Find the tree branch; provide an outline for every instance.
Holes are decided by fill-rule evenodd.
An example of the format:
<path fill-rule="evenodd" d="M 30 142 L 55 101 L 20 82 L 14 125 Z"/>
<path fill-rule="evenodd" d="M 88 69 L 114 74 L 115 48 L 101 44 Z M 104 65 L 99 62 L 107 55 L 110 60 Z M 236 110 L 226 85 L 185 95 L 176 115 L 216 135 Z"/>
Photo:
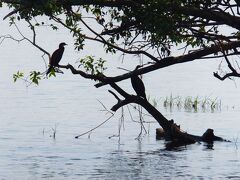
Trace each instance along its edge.
<path fill-rule="evenodd" d="M 106 41 L 100 34 L 94 31 L 91 27 L 87 25 L 87 23 L 81 19 L 81 22 L 93 33 L 98 37 L 100 38 L 102 43 L 114 48 L 115 49 L 119 50 L 125 53 L 132 54 L 143 54 L 145 55 L 154 61 L 158 62 L 159 60 L 159 59 L 153 56 L 145 51 L 140 50 L 136 51 L 129 51 L 125 49 L 119 47 Z"/>
<path fill-rule="evenodd" d="M 95 35 L 97 36 L 94 38 L 84 35 L 80 34 L 80 32 L 75 29 L 68 26 L 58 18 L 53 16 L 53 18 L 56 22 L 61 24 L 62 25 L 66 28 L 75 33 L 79 35 L 79 37 L 83 36 L 86 39 L 99 42 L 103 44 L 113 48 L 127 54 L 138 54 L 136 55 L 142 54 L 148 57 L 152 60 L 158 63 L 159 59 L 153 56 L 145 51 L 141 50 L 135 50 L 137 51 L 132 50 L 128 50 L 124 48 L 122 48 L 114 44 L 110 43 L 106 40 L 98 33 L 95 31 L 89 26 L 88 26 L 86 22 L 81 19 L 79 20 Z M 99 39 L 95 38 L 98 37 Z"/>
<path fill-rule="evenodd" d="M 111 109 L 111 110 L 115 112 L 120 108 L 128 104 L 133 103 L 134 103 L 134 98 L 129 98 L 119 101 L 118 102 L 118 103 L 114 105 Z"/>
<path fill-rule="evenodd" d="M 223 55 L 227 63 L 229 68 L 233 73 L 237 74 L 237 72 L 233 67 L 230 62 L 228 58 L 228 55 L 224 52 L 226 51 L 222 50 Z"/>
<path fill-rule="evenodd" d="M 218 52 L 221 52 L 222 49 L 227 50 L 233 49 L 239 47 L 240 47 L 240 41 L 235 41 L 233 42 L 225 43 L 221 45 L 221 47 L 217 44 L 210 47 L 205 47 L 207 48 L 197 50 L 189 53 L 185 55 L 183 55 L 176 57 L 168 57 L 163 59 L 158 62 L 151 65 L 137 70 L 133 72 L 123 74 L 118 76 L 105 78 L 105 80 L 95 85 L 96 87 L 100 87 L 110 83 L 113 82 L 117 82 L 130 78 L 133 74 L 136 75 L 145 74 L 149 72 L 157 70 L 163 68 L 173 65 L 181 63 L 189 62 L 199 59 L 208 55 L 215 54 Z"/>
<path fill-rule="evenodd" d="M 31 40 L 24 35 L 23 34 L 20 30 L 16 24 L 15 22 L 14 24 L 15 26 L 20 35 L 23 37 L 23 40 L 26 40 L 30 43 L 35 47 L 37 48 L 44 53 L 48 55 L 49 59 L 51 55 L 50 54 L 50 53 L 38 45 L 36 43 L 36 38 L 35 40 L 36 36 L 34 28 L 32 31 L 33 31 L 33 40 Z"/>
<path fill-rule="evenodd" d="M 107 91 L 112 94 L 118 101 L 119 102 L 122 100 L 112 91 L 110 90 Z"/>
<path fill-rule="evenodd" d="M 219 43 L 221 48 L 221 50 L 226 61 L 230 70 L 231 70 L 231 73 L 228 73 L 226 74 L 222 77 L 216 72 L 213 73 L 214 77 L 215 77 L 220 80 L 222 81 L 226 79 L 227 78 L 231 79 L 229 78 L 232 77 L 240 77 L 240 75 L 232 65 L 229 60 L 228 57 L 228 53 L 227 55 L 225 51 L 222 47 L 222 45 L 223 44 Z M 236 49 L 235 51 L 237 51 Z"/>
<path fill-rule="evenodd" d="M 240 77 L 240 74 L 239 73 L 235 73 L 231 72 L 233 73 L 228 73 L 221 77 L 217 72 L 215 72 L 213 73 L 214 77 L 215 77 L 220 80 L 223 81 L 228 78 L 230 79 L 232 77 Z"/>
<path fill-rule="evenodd" d="M 74 73 L 75 75 L 77 74 L 87 79 L 89 79 L 97 81 L 104 81 L 105 77 L 103 76 L 96 75 L 92 74 L 88 74 L 80 70 L 75 69 L 71 64 L 67 64 L 69 65 L 58 65 L 57 67 L 66 69 L 70 69 L 73 75 Z"/>
<path fill-rule="evenodd" d="M 211 21 L 221 22 L 232 27 L 237 29 L 240 30 L 240 17 L 235 16 L 231 15 L 228 13 L 222 11 L 220 12 L 207 9 L 199 9 L 192 7 L 181 7 L 177 6 L 173 11 L 179 12 L 181 13 L 189 16 L 200 17 L 204 19 L 213 20 Z"/>

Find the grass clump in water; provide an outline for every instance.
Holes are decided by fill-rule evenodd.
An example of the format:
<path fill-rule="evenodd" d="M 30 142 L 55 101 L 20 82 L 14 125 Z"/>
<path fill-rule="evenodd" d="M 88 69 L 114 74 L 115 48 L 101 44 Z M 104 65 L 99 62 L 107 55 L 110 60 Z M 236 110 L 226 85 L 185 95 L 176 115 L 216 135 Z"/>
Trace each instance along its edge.
<path fill-rule="evenodd" d="M 222 110 L 221 109 L 221 100 L 217 99 L 219 98 L 214 98 L 206 97 L 202 98 L 198 96 L 194 97 L 190 96 L 184 97 L 177 96 L 175 97 L 173 97 L 172 93 L 168 98 L 168 96 L 164 98 L 163 104 L 164 108 L 171 110 L 173 110 L 173 108 L 177 107 L 178 110 L 181 110 L 182 108 L 187 111 L 190 111 L 199 112 L 200 110 L 204 112 L 209 111 L 213 112 Z"/>

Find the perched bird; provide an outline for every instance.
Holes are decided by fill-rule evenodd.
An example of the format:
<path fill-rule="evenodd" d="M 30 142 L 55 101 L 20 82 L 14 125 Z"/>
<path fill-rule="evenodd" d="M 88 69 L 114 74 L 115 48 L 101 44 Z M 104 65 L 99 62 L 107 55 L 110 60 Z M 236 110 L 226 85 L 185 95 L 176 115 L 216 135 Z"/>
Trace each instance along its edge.
<path fill-rule="evenodd" d="M 131 77 L 131 82 L 132 86 L 135 91 L 138 97 L 139 96 L 143 98 L 146 99 L 145 88 L 143 81 L 137 76 L 139 75 L 135 75 Z M 135 69 L 136 70 L 140 67 L 142 67 L 138 65 Z"/>
<path fill-rule="evenodd" d="M 58 65 L 62 57 L 64 50 L 64 46 L 68 44 L 65 43 L 63 42 L 59 44 L 59 48 L 53 52 L 52 56 L 50 58 L 49 63 L 49 67 L 46 73 L 48 75 L 55 66 L 59 66 Z"/>

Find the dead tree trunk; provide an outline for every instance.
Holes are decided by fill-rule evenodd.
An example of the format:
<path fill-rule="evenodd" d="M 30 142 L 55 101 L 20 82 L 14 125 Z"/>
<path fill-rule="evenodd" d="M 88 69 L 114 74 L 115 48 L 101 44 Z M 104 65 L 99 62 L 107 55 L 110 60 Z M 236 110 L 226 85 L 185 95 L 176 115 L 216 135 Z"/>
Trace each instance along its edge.
<path fill-rule="evenodd" d="M 211 143 L 214 141 L 227 141 L 220 137 L 214 135 L 214 133 L 213 129 L 207 129 L 205 133 L 201 136 L 200 136 L 189 134 L 180 129 L 180 125 L 179 127 L 175 122 L 174 124 L 174 120 L 169 120 L 164 117 L 160 112 L 145 99 L 141 97 L 132 95 L 131 95 L 124 100 L 122 100 L 122 102 L 119 98 L 119 103 L 114 106 L 113 106 L 112 110 L 115 111 L 121 106 L 125 105 L 128 103 L 135 103 L 141 105 L 147 112 L 153 116 L 153 117 L 159 124 L 162 128 L 158 128 L 157 130 L 156 137 L 158 139 L 165 139 L 165 140 L 173 142 L 171 145 L 179 146 L 183 145 L 192 144 L 196 142 L 200 142 L 201 141 Z M 127 100 L 127 103 L 122 103 Z"/>
<path fill-rule="evenodd" d="M 169 120 L 164 117 L 158 110 L 147 101 L 146 98 L 140 96 L 130 95 L 115 83 L 113 82 L 112 82 L 108 84 L 121 95 L 124 99 L 119 98 L 117 94 L 110 90 L 108 91 L 117 99 L 117 103 L 111 108 L 112 111 L 116 111 L 120 108 L 128 104 L 133 103 L 141 105 L 147 112 L 153 116 L 153 117 L 159 124 L 162 128 L 158 128 L 157 131 L 157 139 L 162 138 L 168 141 L 174 142 L 177 146 L 181 145 L 192 144 L 196 142 L 202 141 L 206 142 L 221 141 L 227 141 L 221 138 L 222 137 L 215 136 L 212 129 L 208 129 L 202 136 L 198 136 L 186 133 L 187 132 L 182 131 L 178 125 L 172 120 Z M 105 75 L 100 76 L 88 74 L 80 70 L 77 70 L 70 64 L 66 66 L 59 65 L 60 68 L 70 69 L 71 70 L 73 74 L 78 74 L 85 78 L 90 79 L 96 80 L 104 82 Z"/>

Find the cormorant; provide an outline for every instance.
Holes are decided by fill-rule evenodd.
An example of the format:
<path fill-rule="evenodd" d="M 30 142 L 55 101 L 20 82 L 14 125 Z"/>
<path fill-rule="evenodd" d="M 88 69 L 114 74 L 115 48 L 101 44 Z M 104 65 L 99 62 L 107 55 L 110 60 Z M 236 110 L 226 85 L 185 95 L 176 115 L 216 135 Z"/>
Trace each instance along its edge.
<path fill-rule="evenodd" d="M 137 76 L 139 75 L 133 75 L 131 78 L 131 82 L 132 86 L 135 91 L 138 97 L 139 96 L 143 98 L 146 99 L 145 88 L 143 81 Z M 142 67 L 138 65 L 135 69 L 136 70 L 140 67 Z"/>
<path fill-rule="evenodd" d="M 63 42 L 59 44 L 59 48 L 53 52 L 52 56 L 50 58 L 49 63 L 49 67 L 46 73 L 48 75 L 55 66 L 59 66 L 58 65 L 62 57 L 64 50 L 64 46 L 68 44 L 65 43 Z"/>

